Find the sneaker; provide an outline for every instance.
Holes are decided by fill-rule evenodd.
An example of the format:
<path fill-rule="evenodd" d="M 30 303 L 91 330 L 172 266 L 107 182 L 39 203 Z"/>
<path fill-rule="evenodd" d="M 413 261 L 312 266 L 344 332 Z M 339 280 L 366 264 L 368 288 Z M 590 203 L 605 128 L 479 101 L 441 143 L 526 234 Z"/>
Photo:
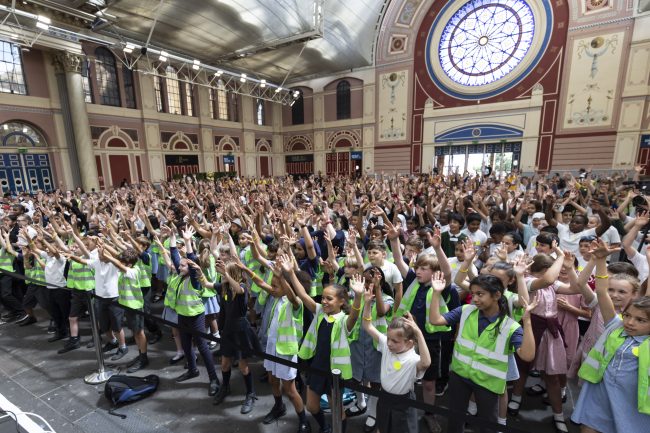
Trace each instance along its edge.
<path fill-rule="evenodd" d="M 21 322 L 22 322 L 30 318 L 31 316 L 23 312 L 16 314 L 13 320 L 18 323 Z"/>
<path fill-rule="evenodd" d="M 162 332 L 160 331 L 157 332 L 152 334 L 148 339 L 148 344 L 154 344 L 161 340 L 162 338 Z"/>
<path fill-rule="evenodd" d="M 257 400 L 255 393 L 250 393 L 246 395 L 246 397 L 244 403 L 242 404 L 240 413 L 243 414 L 247 414 L 251 412 L 253 410 L 254 406 L 254 401 Z M 285 408 L 285 412 L 286 414 L 286 410 Z"/>
<path fill-rule="evenodd" d="M 95 347 L 95 344 L 93 340 L 91 339 L 86 345 L 85 347 L 89 349 L 91 349 Z"/>
<path fill-rule="evenodd" d="M 115 361 L 119 360 L 125 356 L 128 352 L 128 347 L 123 347 L 125 348 L 118 348 L 111 358 L 111 361 Z"/>
<path fill-rule="evenodd" d="M 210 341 L 208 345 L 209 350 L 215 350 L 217 348 L 218 344 L 216 341 Z"/>
<path fill-rule="evenodd" d="M 442 429 L 440 425 L 436 419 L 434 415 L 428 414 L 426 414 L 423 418 L 427 426 L 430 433 L 441 433 Z"/>
<path fill-rule="evenodd" d="M 199 376 L 200 374 L 199 369 L 194 369 L 196 370 L 188 371 L 186 372 L 176 378 L 175 381 L 179 383 L 182 382 L 186 381 Z"/>
<path fill-rule="evenodd" d="M 436 382 L 436 396 L 440 396 L 439 397 L 444 395 L 448 388 L 448 383 L 440 384 L 442 383 Z"/>
<path fill-rule="evenodd" d="M 1 316 L 0 314 L 0 319 L 7 322 L 11 321 L 17 314 L 20 314 L 20 312 L 12 311 L 4 313 Z"/>
<path fill-rule="evenodd" d="M 146 354 L 147 353 L 143 354 L 140 354 L 128 367 L 126 371 L 130 374 L 134 373 L 142 369 L 146 368 L 149 364 L 148 358 Z"/>
<path fill-rule="evenodd" d="M 37 322 L 37 320 L 35 317 L 31 316 L 27 316 L 27 318 L 23 320 L 18 323 L 19 326 L 22 327 L 28 326 Z"/>
<path fill-rule="evenodd" d="M 76 349 L 80 348 L 80 342 L 78 337 L 71 337 L 65 344 L 63 348 L 58 351 L 58 354 L 63 354 Z"/>
<path fill-rule="evenodd" d="M 51 319 L 50 322 L 48 326 L 47 331 L 48 334 L 52 334 L 56 333 L 56 326 L 55 326 L 53 321 Z"/>
<path fill-rule="evenodd" d="M 210 380 L 209 387 L 209 391 L 208 395 L 212 397 L 216 395 L 218 393 L 220 386 L 220 382 L 218 378 L 215 378 Z"/>
<path fill-rule="evenodd" d="M 118 348 L 119 346 L 117 340 L 115 341 L 107 342 L 102 348 L 102 352 L 108 352 Z"/>
<path fill-rule="evenodd" d="M 215 405 L 219 405 L 220 404 L 224 401 L 226 396 L 230 394 L 230 390 L 229 386 L 222 386 L 217 393 L 214 398 L 213 404 Z"/>
<path fill-rule="evenodd" d="M 312 429 L 311 430 L 311 426 L 308 421 L 307 421 L 303 423 L 299 423 L 298 433 L 311 433 Z"/>
<path fill-rule="evenodd" d="M 170 358 L 169 363 L 171 365 L 175 365 L 179 363 L 180 361 L 184 359 L 184 354 L 179 354 L 177 353 L 174 357 Z"/>
<path fill-rule="evenodd" d="M 263 419 L 263 424 L 270 424 L 286 414 L 286 407 L 284 403 L 280 404 L 282 405 L 274 405 L 270 411 Z"/>

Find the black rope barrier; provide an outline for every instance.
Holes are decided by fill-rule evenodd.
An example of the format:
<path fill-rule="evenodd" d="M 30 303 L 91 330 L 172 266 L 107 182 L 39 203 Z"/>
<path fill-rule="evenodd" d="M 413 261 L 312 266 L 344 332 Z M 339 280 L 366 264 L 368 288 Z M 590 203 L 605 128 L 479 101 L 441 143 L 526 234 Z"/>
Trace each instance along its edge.
<path fill-rule="evenodd" d="M 385 391 L 364 386 L 353 380 L 341 380 L 332 372 L 314 368 L 304 362 L 294 362 L 254 349 L 253 352 L 256 357 L 287 366 L 306 373 L 329 377 L 333 380 L 340 380 L 343 386 L 352 390 L 380 398 L 392 405 L 404 406 L 405 397 L 391 394 Z M 458 410 L 436 406 L 417 400 L 407 399 L 408 406 L 449 419 L 453 417 L 463 419 L 466 424 L 475 425 L 481 432 L 485 429 L 497 431 L 504 433 L 529 433 L 529 431 L 509 426 L 505 426 L 481 417 L 470 415 L 464 410 Z M 164 319 L 156 315 L 124 306 L 115 301 L 114 305 L 122 309 L 155 321 L 201 338 L 219 343 L 220 339 L 209 333 L 199 332 Z M 47 289 L 62 289 L 73 291 L 74 289 L 57 286 L 17 273 L 0 269 L 0 273 L 18 279 L 42 286 Z M 89 291 L 90 296 L 94 298 L 105 299 L 98 296 L 93 291 Z M 96 326 L 96 322 L 92 326 Z"/>

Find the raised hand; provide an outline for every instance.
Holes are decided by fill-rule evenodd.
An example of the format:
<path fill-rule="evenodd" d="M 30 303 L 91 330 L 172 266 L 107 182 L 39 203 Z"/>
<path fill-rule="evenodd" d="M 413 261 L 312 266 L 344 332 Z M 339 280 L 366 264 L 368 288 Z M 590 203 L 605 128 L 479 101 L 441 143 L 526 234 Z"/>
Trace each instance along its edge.
<path fill-rule="evenodd" d="M 620 247 L 611 247 L 604 242 L 600 237 L 591 243 L 589 253 L 593 255 L 597 258 L 605 258 L 615 252 L 620 251 Z"/>
<path fill-rule="evenodd" d="M 439 271 L 437 271 L 432 275 L 431 284 L 432 287 L 436 292 L 441 293 L 443 292 L 446 286 L 446 282 L 444 278 L 444 274 Z"/>
<path fill-rule="evenodd" d="M 523 276 L 527 270 L 530 265 L 529 258 L 528 254 L 523 254 L 525 255 L 521 255 L 514 263 L 513 266 L 515 273 L 519 276 Z"/>
<path fill-rule="evenodd" d="M 355 295 L 355 297 L 359 296 L 363 296 L 363 295 L 365 288 L 365 278 L 363 278 L 359 275 L 353 275 L 350 281 L 350 286 L 353 291 Z"/>
<path fill-rule="evenodd" d="M 567 250 L 565 250 L 564 252 L 563 250 L 564 256 L 563 267 L 567 270 L 574 268 L 575 260 L 575 255 L 571 252 Z"/>
<path fill-rule="evenodd" d="M 539 292 L 536 292 L 536 293 L 533 299 L 530 303 L 528 303 L 523 299 L 520 300 L 521 304 L 525 311 L 522 319 L 526 319 L 530 318 L 530 315 L 532 311 L 536 308 L 539 302 Z"/>
<path fill-rule="evenodd" d="M 650 215 L 647 211 L 643 211 L 638 213 L 633 224 L 637 227 L 641 228 L 647 225 L 650 221 Z"/>

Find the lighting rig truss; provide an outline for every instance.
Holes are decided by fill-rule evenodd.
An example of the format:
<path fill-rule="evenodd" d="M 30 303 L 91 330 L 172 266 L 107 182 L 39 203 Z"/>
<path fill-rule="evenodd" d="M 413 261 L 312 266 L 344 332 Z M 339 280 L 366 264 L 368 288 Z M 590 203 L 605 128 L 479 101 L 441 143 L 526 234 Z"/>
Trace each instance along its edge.
<path fill-rule="evenodd" d="M 166 78 L 166 68 L 170 63 L 177 69 L 179 81 L 256 98 L 286 105 L 292 105 L 299 96 L 299 93 L 262 79 L 252 77 L 245 73 L 234 72 L 226 69 L 201 63 L 199 60 L 191 59 L 152 46 L 127 41 L 118 34 L 116 38 L 101 37 L 78 32 L 53 25 L 48 17 L 21 10 L 15 7 L 16 0 L 12 0 L 11 6 L 0 5 L 0 13 L 5 12 L 5 16 L 0 15 L 0 35 L 7 36 L 16 43 L 24 47 L 33 47 L 39 39 L 43 44 L 45 39 L 65 41 L 77 45 L 76 53 L 82 53 L 78 46 L 83 40 L 110 48 L 118 60 L 130 69 L 145 74 Z M 314 0 L 315 7 L 314 23 L 317 29 L 304 40 L 294 39 L 293 43 L 306 42 L 317 37 L 316 32 L 322 36 L 322 0 Z M 255 53 L 265 51 L 270 45 L 265 48 L 257 47 Z M 60 49 L 65 47 L 49 44 L 50 47 Z M 282 46 L 288 45 L 288 41 L 282 41 Z"/>

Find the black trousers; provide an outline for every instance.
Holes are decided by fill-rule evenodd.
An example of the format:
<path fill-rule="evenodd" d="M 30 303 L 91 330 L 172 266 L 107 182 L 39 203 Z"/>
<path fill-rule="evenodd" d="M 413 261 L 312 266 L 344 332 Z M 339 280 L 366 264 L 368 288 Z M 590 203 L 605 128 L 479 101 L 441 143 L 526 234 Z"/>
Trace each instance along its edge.
<path fill-rule="evenodd" d="M 450 375 L 449 386 L 449 401 L 452 402 L 451 409 L 465 414 L 472 393 L 474 394 L 478 411 L 478 417 L 489 420 L 496 423 L 498 415 L 498 395 L 475 383 L 464 379 L 452 372 Z M 448 421 L 448 433 L 460 433 L 464 432 L 465 419 L 461 416 L 452 416 Z M 481 427 L 480 433 L 494 433 L 494 430 Z"/>
<path fill-rule="evenodd" d="M 185 356 L 185 358 L 188 362 L 188 371 L 196 370 L 196 361 L 192 349 L 192 341 L 193 341 L 202 357 L 210 379 L 215 379 L 217 376 L 213 356 L 205 339 L 196 336 L 180 328 L 186 328 L 199 333 L 205 333 L 205 316 L 203 313 L 192 317 L 178 315 L 178 321 L 181 343 Z"/>
<path fill-rule="evenodd" d="M 12 277 L 4 274 L 0 274 L 0 301 L 5 308 L 11 313 L 17 313 L 23 311 L 22 301 L 21 300 L 22 296 L 17 296 L 16 290 L 14 288 L 14 282 Z"/>
<path fill-rule="evenodd" d="M 144 312 L 151 314 L 151 309 L 152 303 L 151 301 L 153 294 L 150 287 L 142 287 L 141 289 L 143 293 L 144 305 Z M 150 333 L 157 334 L 161 332 L 161 330 L 157 322 L 153 320 L 148 317 L 144 317 L 144 323 L 146 328 Z"/>
<path fill-rule="evenodd" d="M 49 312 L 50 311 L 49 302 L 49 295 L 48 290 L 44 286 L 33 284 L 28 284 L 27 289 L 23 298 L 23 308 L 34 308 L 38 304 L 44 309 Z"/>
<path fill-rule="evenodd" d="M 59 334 L 67 334 L 69 331 L 69 323 L 68 319 L 70 314 L 71 302 L 70 304 L 71 295 L 70 291 L 66 289 L 48 289 L 50 296 L 49 302 L 50 306 L 50 314 Z"/>

